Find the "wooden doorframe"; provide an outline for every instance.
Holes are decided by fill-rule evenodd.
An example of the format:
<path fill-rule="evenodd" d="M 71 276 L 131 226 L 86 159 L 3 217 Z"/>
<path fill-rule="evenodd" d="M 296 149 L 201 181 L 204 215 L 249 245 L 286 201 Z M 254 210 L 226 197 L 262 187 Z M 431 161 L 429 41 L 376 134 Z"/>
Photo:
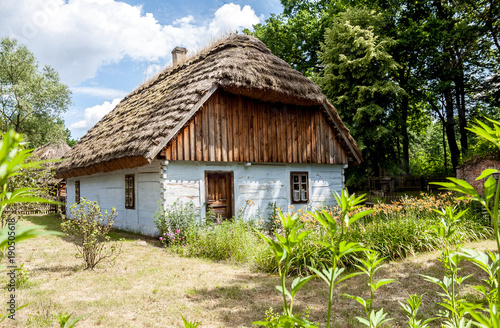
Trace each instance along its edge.
<path fill-rule="evenodd" d="M 230 176 L 230 185 L 231 191 L 230 189 L 231 205 L 230 207 L 231 211 L 231 217 L 235 217 L 235 211 L 234 190 L 234 171 L 212 170 L 205 170 L 204 174 L 205 190 L 205 204 L 206 212 L 208 209 L 208 180 L 207 176 L 210 174 L 226 174 Z"/>

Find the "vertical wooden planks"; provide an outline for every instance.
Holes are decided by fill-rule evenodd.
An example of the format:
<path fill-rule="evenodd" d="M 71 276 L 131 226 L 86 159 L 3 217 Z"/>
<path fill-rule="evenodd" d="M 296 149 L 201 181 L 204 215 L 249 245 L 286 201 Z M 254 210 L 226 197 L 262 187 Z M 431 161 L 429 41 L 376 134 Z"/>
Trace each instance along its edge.
<path fill-rule="evenodd" d="M 208 143 L 209 139 L 208 132 L 209 128 L 208 113 L 208 106 L 204 105 L 202 109 L 202 137 L 203 135 L 202 144 L 202 153 L 203 161 L 207 161 L 209 160 L 208 155 Z"/>
<path fill-rule="evenodd" d="M 233 117 L 233 140 L 234 158 L 234 162 L 238 162 L 239 160 L 239 144 L 240 140 L 239 136 L 238 111 L 237 103 L 235 100 L 236 97 L 231 95 L 229 98 L 231 106 Z"/>
<path fill-rule="evenodd" d="M 209 148 L 208 161 L 215 161 L 216 159 L 215 148 L 215 131 L 216 127 L 215 110 L 213 104 L 213 99 L 212 97 L 206 102 L 208 102 L 207 106 L 208 112 L 208 134 L 209 138 L 208 145 Z"/>
<path fill-rule="evenodd" d="M 311 131 L 311 112 L 308 108 L 306 112 L 305 110 L 305 119 L 304 124 L 305 122 L 306 146 L 306 157 L 305 162 L 307 163 L 311 163 L 311 146 L 312 142 Z"/>
<path fill-rule="evenodd" d="M 245 104 L 245 111 L 247 116 L 248 124 L 248 144 L 249 152 L 248 161 L 250 162 L 254 162 L 254 147 L 255 149 L 254 139 L 255 133 L 253 124 L 254 122 L 254 112 L 252 107 L 252 103 L 247 101 Z"/>
<path fill-rule="evenodd" d="M 242 132 L 244 142 L 243 143 L 243 149 L 242 151 L 243 157 L 242 161 L 247 162 L 249 162 L 249 150 L 250 146 L 249 139 L 249 111 L 245 109 L 243 105 L 244 99 L 240 95 L 239 99 L 239 103 L 240 111 L 243 123 L 243 127 Z"/>
<path fill-rule="evenodd" d="M 253 123 L 252 125 L 253 129 L 253 154 L 254 152 L 253 158 L 254 162 L 259 162 L 259 144 L 258 125 L 258 121 L 259 109 L 258 105 L 254 102 L 250 102 L 249 105 L 249 109 L 252 113 Z"/>
<path fill-rule="evenodd" d="M 189 122 L 185 127 L 183 131 L 183 135 L 184 139 L 183 143 L 184 145 L 184 160 L 190 160 L 190 137 L 190 127 Z"/>
<path fill-rule="evenodd" d="M 215 97 L 214 96 L 212 105 L 213 105 L 215 121 L 214 131 L 215 135 L 215 161 L 221 161 L 221 156 L 222 150 L 221 152 L 222 144 L 222 137 L 221 120 L 220 101 L 220 97 Z"/>
<path fill-rule="evenodd" d="M 218 107 L 220 111 L 221 119 L 221 156 L 221 160 L 225 162 L 229 161 L 228 160 L 228 141 L 227 128 L 226 109 L 223 105 L 223 97 L 219 97 L 219 105 Z"/>
<path fill-rule="evenodd" d="M 335 132 L 322 111 L 318 108 L 266 103 L 227 93 L 221 91 L 214 94 L 177 135 L 162 151 L 162 155 L 169 160 L 204 161 L 239 162 L 308 163 L 322 163 L 339 164 L 347 162 L 347 154 L 338 141 Z"/>
<path fill-rule="evenodd" d="M 316 111 L 311 111 L 311 163 L 312 163 L 316 162 L 316 158 L 317 146 L 318 146 L 316 142 Z"/>
<path fill-rule="evenodd" d="M 297 121 L 297 112 L 295 107 L 294 105 L 291 109 L 292 119 L 292 140 L 293 144 L 292 147 L 293 157 L 293 162 L 296 163 L 298 162 L 298 138 L 297 134 L 298 130 Z"/>
<path fill-rule="evenodd" d="M 233 153 L 234 155 L 233 144 L 233 138 L 234 140 L 233 133 L 234 135 L 233 126 L 233 113 L 230 101 L 227 97 L 223 97 L 223 107 L 226 114 L 227 128 L 227 145 L 228 161 L 231 162 L 234 160 Z"/>
<path fill-rule="evenodd" d="M 194 118 L 195 136 L 195 155 L 196 161 L 201 161 L 203 160 L 202 151 L 202 112 L 201 110 L 196 113 L 196 114 Z"/>

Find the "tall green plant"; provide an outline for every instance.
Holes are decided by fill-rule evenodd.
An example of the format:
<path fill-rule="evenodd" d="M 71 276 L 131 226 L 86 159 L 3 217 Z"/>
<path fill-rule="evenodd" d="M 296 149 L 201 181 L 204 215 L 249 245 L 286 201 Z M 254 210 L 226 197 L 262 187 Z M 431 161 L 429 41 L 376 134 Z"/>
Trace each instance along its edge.
<path fill-rule="evenodd" d="M 289 290 L 286 285 L 286 279 L 291 264 L 290 257 L 294 249 L 311 231 L 301 230 L 303 224 L 300 220 L 298 214 L 284 216 L 280 209 L 278 213 L 283 226 L 283 236 L 274 231 L 275 239 L 258 232 L 259 236 L 269 245 L 278 263 L 278 271 L 280 278 L 280 285 L 275 287 L 282 293 L 284 306 L 283 308 L 284 314 L 270 322 L 268 321 L 257 321 L 252 323 L 269 327 L 293 327 L 298 325 L 301 327 L 317 327 L 303 318 L 296 317 L 293 313 L 293 305 L 294 299 L 297 293 L 313 276 L 301 277 L 297 277 L 292 283 Z"/>
<path fill-rule="evenodd" d="M 12 190 L 8 189 L 9 181 L 14 177 L 20 174 L 21 170 L 29 168 L 40 167 L 43 162 L 27 162 L 27 158 L 31 155 L 31 150 L 22 149 L 21 144 L 22 140 L 22 136 L 13 130 L 11 130 L 1 136 L 0 145 L 0 221 L 3 227 L 0 231 L 0 260 L 3 259 L 5 250 L 9 247 L 14 247 L 20 242 L 46 234 L 60 234 L 59 232 L 51 231 L 45 231 L 43 226 L 19 226 L 15 218 L 6 219 L 4 216 L 4 209 L 9 205 L 20 203 L 32 203 L 34 202 L 58 204 L 56 202 L 39 197 L 36 197 L 33 188 L 16 188 Z M 10 313 L 0 316 L 0 322 L 4 321 Z M 18 310 L 27 305 L 25 305 L 15 308 Z M 0 268 L 3 268 L 3 264 L 0 264 Z"/>
<path fill-rule="evenodd" d="M 359 259 L 362 265 L 356 265 L 357 268 L 368 277 L 368 284 L 370 291 L 370 298 L 365 300 L 362 297 L 345 294 L 344 295 L 357 301 L 364 307 L 366 318 L 357 317 L 358 321 L 370 328 L 376 328 L 391 320 L 392 319 L 386 318 L 387 315 L 382 308 L 378 312 L 373 309 L 373 304 L 375 293 L 380 287 L 395 281 L 395 279 L 381 279 L 375 282 L 374 277 L 375 273 L 381 268 L 381 264 L 385 258 L 380 258 L 376 252 L 369 252 L 365 252 L 366 258 L 364 259 Z"/>
<path fill-rule="evenodd" d="M 348 242 L 344 240 L 346 231 L 352 224 L 361 218 L 373 212 L 372 210 L 365 210 L 354 212 L 360 209 L 365 199 L 364 195 L 357 197 L 348 193 L 347 189 L 343 189 L 340 195 L 334 193 L 335 198 L 341 210 L 339 219 L 339 223 L 327 210 L 309 212 L 327 231 L 329 237 L 328 241 L 321 242 L 319 243 L 329 251 L 331 267 L 322 266 L 322 268 L 311 268 L 316 274 L 319 277 L 326 282 L 329 287 L 329 293 L 327 323 L 326 328 L 330 328 L 332 313 L 332 304 L 334 292 L 334 287 L 341 282 L 354 276 L 361 274 L 361 272 L 352 273 L 341 277 L 345 269 L 340 267 L 341 259 L 347 255 L 366 250 L 359 242 Z"/>
<path fill-rule="evenodd" d="M 463 284 L 470 276 L 459 276 L 459 265 L 465 258 L 459 253 L 455 251 L 463 245 L 454 245 L 454 235 L 460 222 L 461 217 L 468 211 L 464 210 L 457 213 L 457 208 L 448 206 L 442 211 L 433 210 L 441 214 L 441 220 L 434 228 L 434 233 L 442 240 L 443 246 L 441 253 L 440 260 L 445 270 L 443 279 L 422 275 L 426 280 L 439 286 L 443 290 L 440 294 L 443 298 L 441 303 L 437 303 L 446 310 L 440 314 L 444 319 L 444 326 L 449 328 L 470 327 L 472 323 L 465 317 L 468 312 L 465 299 L 460 298 L 460 288 Z"/>
<path fill-rule="evenodd" d="M 476 304 L 467 304 L 468 312 L 475 320 L 473 324 L 478 327 L 500 327 L 500 300 L 499 296 L 500 268 L 498 255 L 492 253 L 488 254 L 483 252 L 470 250 L 463 250 L 462 253 L 466 258 L 488 274 L 487 284 L 488 288 L 481 286 L 476 286 L 477 290 L 487 297 L 489 306 L 484 313 L 477 311 L 483 307 Z M 433 183 L 444 187 L 444 189 L 453 191 L 465 195 L 460 198 L 470 199 L 480 203 L 488 213 L 494 226 L 494 234 L 497 246 L 497 254 L 500 249 L 499 212 L 500 180 L 498 177 L 500 170 L 496 169 L 485 169 L 476 180 L 485 179 L 484 186 L 484 195 L 480 195 L 470 184 L 465 181 L 454 178 L 447 178 L 452 182 L 437 183 Z M 480 137 L 492 143 L 500 150 L 500 122 L 490 119 L 487 120 L 493 124 L 490 126 L 476 119 L 476 125 L 468 129 Z"/>
<path fill-rule="evenodd" d="M 33 151 L 27 149 L 23 149 L 22 144 L 22 136 L 13 130 L 10 130 L 2 135 L 2 139 L 0 142 L 0 214 L 2 227 L 6 224 L 3 213 L 6 207 L 13 204 L 26 203 L 33 203 L 37 202 L 42 203 L 58 204 L 60 203 L 35 196 L 36 188 L 25 187 L 21 187 L 10 190 L 8 186 L 10 180 L 19 175 L 22 170 L 32 168 L 41 168 L 44 161 L 27 161 Z"/>

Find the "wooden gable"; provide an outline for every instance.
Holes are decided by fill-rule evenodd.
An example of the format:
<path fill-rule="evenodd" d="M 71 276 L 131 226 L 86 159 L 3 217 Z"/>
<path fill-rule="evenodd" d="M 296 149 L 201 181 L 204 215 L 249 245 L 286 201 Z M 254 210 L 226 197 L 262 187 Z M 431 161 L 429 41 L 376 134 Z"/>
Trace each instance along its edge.
<path fill-rule="evenodd" d="M 193 118 L 181 129 L 179 133 L 163 150 L 159 155 L 169 160 L 237 162 L 348 164 L 348 157 L 338 140 L 335 128 L 329 123 L 319 106 L 311 107 L 305 107 L 275 103 L 268 103 L 241 96 L 235 95 L 218 90 L 207 100 Z"/>

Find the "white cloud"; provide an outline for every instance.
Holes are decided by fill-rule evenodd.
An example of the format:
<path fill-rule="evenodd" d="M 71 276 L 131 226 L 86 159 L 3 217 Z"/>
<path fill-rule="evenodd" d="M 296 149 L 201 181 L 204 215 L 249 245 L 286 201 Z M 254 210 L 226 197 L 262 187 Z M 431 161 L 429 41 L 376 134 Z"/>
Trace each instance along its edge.
<path fill-rule="evenodd" d="M 179 45 L 192 49 L 198 48 L 206 43 L 206 40 L 217 38 L 220 34 L 251 27 L 260 21 L 250 6 L 243 7 L 231 3 L 223 5 L 215 12 L 212 20 L 198 25 L 192 16 L 187 16 L 175 21 L 170 25 L 160 25 L 151 13 L 142 13 L 142 6 L 134 6 L 114 0 L 22 0 L 2 0 L 0 4 L 0 30 L 28 45 L 29 49 L 34 52 L 40 62 L 54 67 L 60 72 L 62 81 L 71 85 L 77 85 L 84 80 L 94 77 L 100 68 L 104 65 L 120 62 L 126 56 L 137 61 L 156 61 L 161 58 L 170 60 L 170 50 Z"/>
<path fill-rule="evenodd" d="M 129 93 L 126 91 L 109 88 L 95 87 L 72 87 L 71 90 L 74 94 L 80 94 L 92 96 L 106 99 L 121 98 L 122 98 Z"/>
<path fill-rule="evenodd" d="M 76 122 L 70 125 L 69 128 L 73 130 L 86 130 L 90 128 L 94 125 L 103 117 L 108 113 L 119 103 L 121 99 L 117 98 L 112 101 L 113 102 L 105 101 L 103 104 L 84 109 L 84 119 Z M 74 133 L 72 131 L 72 135 L 79 135 L 79 133 Z"/>
<path fill-rule="evenodd" d="M 250 28 L 254 25 L 259 23 L 260 19 L 256 15 L 254 10 L 249 6 L 245 5 L 242 9 L 240 5 L 236 5 L 232 3 L 228 3 L 221 7 L 215 12 L 215 16 L 209 26 L 209 29 L 212 34 L 219 35 L 224 33 L 233 32 L 242 28 Z"/>
<path fill-rule="evenodd" d="M 157 73 L 161 71 L 163 67 L 161 65 L 155 64 L 150 64 L 152 65 L 148 65 L 145 72 L 145 78 L 148 79 L 154 77 Z"/>

